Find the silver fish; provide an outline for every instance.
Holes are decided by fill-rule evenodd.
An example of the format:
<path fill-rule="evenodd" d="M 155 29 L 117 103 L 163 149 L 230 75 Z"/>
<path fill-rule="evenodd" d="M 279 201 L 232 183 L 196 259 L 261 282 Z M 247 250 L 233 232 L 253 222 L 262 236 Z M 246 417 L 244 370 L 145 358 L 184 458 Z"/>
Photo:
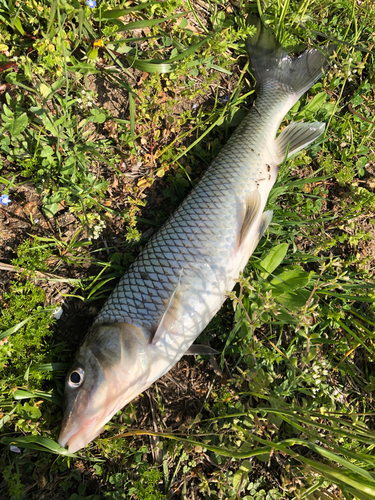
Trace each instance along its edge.
<path fill-rule="evenodd" d="M 65 381 L 65 410 L 59 442 L 62 447 L 68 445 L 70 452 L 76 452 L 96 437 L 112 416 L 174 366 L 217 312 L 246 264 L 271 220 L 273 213 L 264 210 L 269 193 L 276 179 L 279 165 L 286 155 L 290 156 L 306 146 L 320 136 L 325 127 L 325 123 L 292 123 L 275 138 L 282 119 L 304 92 L 316 82 L 328 64 L 322 52 L 312 49 L 295 58 L 290 57 L 271 33 L 253 16 L 249 22 L 257 27 L 256 35 L 247 39 L 247 47 L 258 88 L 258 97 L 256 103 L 192 191 L 162 228 L 149 242 L 116 287 L 99 314 L 78 353 Z"/>

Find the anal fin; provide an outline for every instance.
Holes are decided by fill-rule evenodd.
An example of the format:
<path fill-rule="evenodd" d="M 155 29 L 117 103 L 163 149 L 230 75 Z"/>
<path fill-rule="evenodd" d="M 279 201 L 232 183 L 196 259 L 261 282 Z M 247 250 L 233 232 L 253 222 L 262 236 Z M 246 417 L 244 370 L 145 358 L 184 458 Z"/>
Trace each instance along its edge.
<path fill-rule="evenodd" d="M 260 223 L 258 229 L 258 231 L 247 250 L 246 257 L 246 263 L 250 257 L 255 250 L 271 221 L 273 215 L 273 211 L 267 211 L 262 214 Z"/>
<path fill-rule="evenodd" d="M 268 211 L 263 212 L 261 219 L 261 223 L 259 229 L 259 241 L 263 236 L 269 225 L 271 221 L 273 216 L 273 212 L 272 210 L 268 210 Z"/>
<path fill-rule="evenodd" d="M 308 123 L 293 122 L 285 128 L 283 130 L 277 138 L 276 143 L 278 159 L 278 164 L 282 163 L 288 150 L 287 158 L 288 158 L 314 141 L 325 131 L 325 123 L 320 122 Z"/>
<path fill-rule="evenodd" d="M 248 233 L 255 219 L 259 212 L 261 203 L 261 197 L 259 192 L 256 188 L 255 190 L 251 192 L 246 196 L 245 203 L 245 213 L 239 236 L 239 245 L 241 245 Z"/>

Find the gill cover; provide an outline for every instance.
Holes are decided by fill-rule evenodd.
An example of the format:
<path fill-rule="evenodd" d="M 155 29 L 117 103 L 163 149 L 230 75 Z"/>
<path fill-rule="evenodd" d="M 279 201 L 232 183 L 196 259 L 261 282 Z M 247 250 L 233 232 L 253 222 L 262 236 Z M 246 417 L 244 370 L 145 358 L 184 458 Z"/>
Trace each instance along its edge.
<path fill-rule="evenodd" d="M 73 364 L 67 375 L 65 383 L 65 405 L 64 416 L 59 441 L 60 446 L 68 444 L 69 452 L 73 453 L 85 446 L 99 434 L 105 425 L 115 413 L 144 389 L 144 385 L 150 370 L 147 354 L 147 343 L 141 329 L 126 323 L 115 323 L 108 325 L 95 327 L 80 348 Z"/>

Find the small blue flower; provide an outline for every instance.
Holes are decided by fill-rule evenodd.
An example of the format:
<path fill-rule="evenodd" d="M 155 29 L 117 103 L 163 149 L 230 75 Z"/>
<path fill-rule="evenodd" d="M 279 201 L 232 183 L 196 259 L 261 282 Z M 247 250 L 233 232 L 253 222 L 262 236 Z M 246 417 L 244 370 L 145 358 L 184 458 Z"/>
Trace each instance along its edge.
<path fill-rule="evenodd" d="M 8 196 L 7 194 L 4 194 L 0 196 L 0 203 L 5 206 L 8 206 L 9 203 L 11 203 L 11 201 Z"/>
<path fill-rule="evenodd" d="M 86 3 L 88 6 L 89 7 L 92 9 L 96 7 L 96 1 L 94 0 L 87 0 Z"/>
<path fill-rule="evenodd" d="M 228 102 L 229 100 L 229 96 L 225 96 L 222 100 L 221 98 L 221 103 L 224 104 Z"/>

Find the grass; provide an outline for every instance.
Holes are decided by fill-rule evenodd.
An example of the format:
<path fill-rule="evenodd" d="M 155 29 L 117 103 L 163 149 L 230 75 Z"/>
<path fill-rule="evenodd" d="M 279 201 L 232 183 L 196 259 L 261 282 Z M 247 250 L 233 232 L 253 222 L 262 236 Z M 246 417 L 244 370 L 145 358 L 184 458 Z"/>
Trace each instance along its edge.
<path fill-rule="evenodd" d="M 72 455 L 57 445 L 65 371 L 83 333 L 119 277 L 123 274 L 153 230 L 158 228 L 186 195 L 244 115 L 254 96 L 254 80 L 249 72 L 244 43 L 248 29 L 239 9 L 221 1 L 209 1 L 204 8 L 194 0 L 138 3 L 111 1 L 91 8 L 83 2 L 0 2 L 0 66 L 1 112 L 0 135 L 0 194 L 10 196 L 10 206 L 1 205 L 2 259 L 14 266 L 1 280 L 0 347 L 0 410 L 2 497 L 82 500 L 174 498 L 317 499 L 375 499 L 373 397 L 375 388 L 374 365 L 374 177 L 374 12 L 371 2 L 312 0 L 249 4 L 252 11 L 258 11 L 292 53 L 330 41 L 337 45 L 330 70 L 290 111 L 285 120 L 326 121 L 325 137 L 282 166 L 268 204 L 274 212 L 273 222 L 228 301 L 200 337 L 222 352 L 217 359 L 222 375 L 216 375 L 202 357 L 189 368 L 192 373 L 209 374 L 203 387 L 193 385 L 199 404 L 190 415 L 168 402 L 158 383 L 148 394 L 155 413 L 154 422 L 145 421 L 143 404 L 129 404 L 105 427 L 106 432 L 80 454 Z M 63 323 L 52 316 L 64 298 L 70 306 Z M 159 465 L 150 447 L 152 435 L 163 457 Z"/>

